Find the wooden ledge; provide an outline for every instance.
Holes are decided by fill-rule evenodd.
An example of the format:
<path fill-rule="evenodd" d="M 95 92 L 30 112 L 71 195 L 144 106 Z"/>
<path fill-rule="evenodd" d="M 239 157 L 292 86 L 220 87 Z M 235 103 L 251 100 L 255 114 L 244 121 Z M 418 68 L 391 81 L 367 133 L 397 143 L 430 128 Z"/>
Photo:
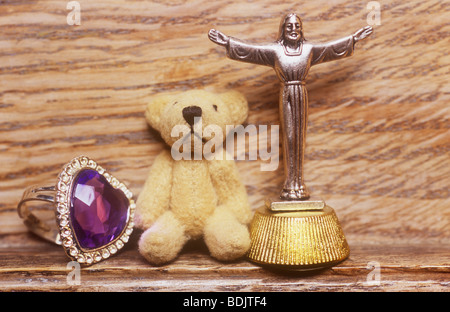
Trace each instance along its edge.
<path fill-rule="evenodd" d="M 71 285 L 67 278 L 73 268 L 67 266 L 69 261 L 60 247 L 47 244 L 40 246 L 20 248 L 0 248 L 1 273 L 0 290 L 5 291 L 123 291 L 127 292 L 148 291 L 190 291 L 194 292 L 219 291 L 245 292 L 350 291 L 450 291 L 450 263 L 448 255 L 449 246 L 439 244 L 431 245 L 380 245 L 350 244 L 351 253 L 348 259 L 332 268 L 309 272 L 292 272 L 274 271 L 266 269 L 244 260 L 228 263 L 222 263 L 211 258 L 202 243 L 191 243 L 175 261 L 169 264 L 156 267 L 147 263 L 137 251 L 135 242 L 131 242 L 119 254 L 107 260 L 92 266 L 80 269 L 80 285 Z"/>

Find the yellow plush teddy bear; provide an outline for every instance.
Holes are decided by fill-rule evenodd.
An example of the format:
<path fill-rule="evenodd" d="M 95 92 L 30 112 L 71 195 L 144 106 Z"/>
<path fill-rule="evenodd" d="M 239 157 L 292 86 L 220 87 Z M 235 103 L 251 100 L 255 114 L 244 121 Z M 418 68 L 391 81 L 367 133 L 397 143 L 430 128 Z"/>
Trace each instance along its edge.
<path fill-rule="evenodd" d="M 238 125 L 244 122 L 247 117 L 248 109 L 247 101 L 240 92 L 230 91 L 218 94 L 200 90 L 192 90 L 173 95 L 158 95 L 148 105 L 146 111 L 146 119 L 149 125 L 160 132 L 161 136 L 170 148 L 164 150 L 156 157 L 144 186 L 137 200 L 135 224 L 144 231 L 139 240 L 139 251 L 151 264 L 162 264 L 175 259 L 187 241 L 191 239 L 203 238 L 212 256 L 219 260 L 225 261 L 237 259 L 246 253 L 250 245 L 248 226 L 251 219 L 251 213 L 245 188 L 241 180 L 233 158 L 222 157 L 208 158 L 203 152 L 200 156 L 193 151 L 205 147 L 211 140 L 219 138 L 222 146 L 226 136 L 227 125 Z M 225 153 L 225 149 L 219 152 L 217 144 L 210 150 L 217 156 L 218 152 Z M 215 131 L 204 131 L 209 126 L 214 126 Z"/>

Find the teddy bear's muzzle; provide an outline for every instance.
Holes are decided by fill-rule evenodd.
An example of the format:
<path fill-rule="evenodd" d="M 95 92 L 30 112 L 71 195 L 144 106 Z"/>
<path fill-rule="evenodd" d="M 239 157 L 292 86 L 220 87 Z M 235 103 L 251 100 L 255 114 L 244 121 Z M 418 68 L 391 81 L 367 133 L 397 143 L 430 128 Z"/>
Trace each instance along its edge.
<path fill-rule="evenodd" d="M 189 124 L 192 128 L 196 120 L 195 119 L 196 117 L 199 118 L 202 116 L 202 109 L 198 106 L 189 106 L 184 108 L 183 107 L 182 113 L 183 117 L 188 124 Z"/>

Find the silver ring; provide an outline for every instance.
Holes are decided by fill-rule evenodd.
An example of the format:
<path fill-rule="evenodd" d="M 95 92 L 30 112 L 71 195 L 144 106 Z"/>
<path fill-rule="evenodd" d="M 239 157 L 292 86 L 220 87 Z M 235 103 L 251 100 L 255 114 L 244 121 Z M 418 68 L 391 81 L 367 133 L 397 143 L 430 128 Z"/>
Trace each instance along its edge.
<path fill-rule="evenodd" d="M 57 244 L 62 245 L 68 257 L 85 265 L 90 265 L 102 261 L 117 253 L 128 241 L 134 226 L 134 212 L 136 207 L 132 192 L 122 183 L 93 160 L 85 156 L 79 156 L 67 163 L 59 174 L 56 184 L 52 186 L 30 186 L 24 192 L 22 198 L 17 207 L 19 216 L 24 219 L 24 223 L 30 231 L 45 239 Z M 53 209 L 53 218 L 57 221 L 43 219 L 37 215 Z M 36 206 L 38 202 L 45 205 Z"/>

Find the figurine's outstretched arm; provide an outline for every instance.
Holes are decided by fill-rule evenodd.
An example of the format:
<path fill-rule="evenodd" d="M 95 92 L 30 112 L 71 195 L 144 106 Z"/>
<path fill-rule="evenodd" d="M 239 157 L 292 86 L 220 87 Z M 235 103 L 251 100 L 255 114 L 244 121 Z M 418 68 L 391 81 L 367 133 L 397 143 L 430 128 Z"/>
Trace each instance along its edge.
<path fill-rule="evenodd" d="M 217 44 L 222 46 L 226 46 L 227 45 L 229 41 L 229 37 L 217 30 L 213 29 L 211 29 L 208 34 L 209 39 L 213 42 Z"/>
<path fill-rule="evenodd" d="M 366 26 L 366 27 L 359 29 L 354 35 L 353 33 L 353 38 L 355 43 L 359 41 L 364 39 L 373 33 L 373 27 L 371 26 Z"/>
<path fill-rule="evenodd" d="M 213 42 L 221 46 L 225 47 L 227 52 L 227 56 L 231 59 L 250 63 L 263 65 L 270 66 L 274 67 L 275 54 L 275 50 L 271 44 L 267 45 L 254 44 L 230 37 L 215 29 L 211 29 L 208 34 L 209 39 Z"/>
<path fill-rule="evenodd" d="M 341 59 L 353 55 L 355 43 L 359 41 L 364 39 L 373 33 L 373 29 L 370 25 L 365 27 L 360 29 L 352 35 L 326 43 L 318 44 L 314 44 L 312 48 L 312 56 L 311 65 L 315 65 L 330 61 Z"/>

